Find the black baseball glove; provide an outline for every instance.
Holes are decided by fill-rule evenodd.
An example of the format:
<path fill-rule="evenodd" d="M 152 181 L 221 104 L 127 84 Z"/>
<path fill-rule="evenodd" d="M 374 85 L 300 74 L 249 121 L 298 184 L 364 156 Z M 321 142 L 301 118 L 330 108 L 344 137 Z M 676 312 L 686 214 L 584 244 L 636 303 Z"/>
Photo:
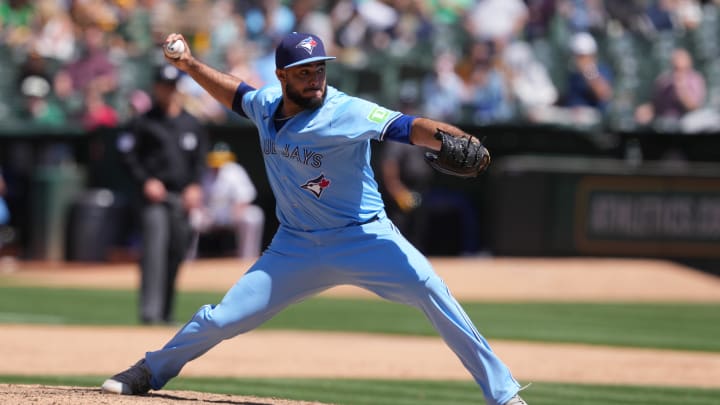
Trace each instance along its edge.
<path fill-rule="evenodd" d="M 435 134 L 435 138 L 441 141 L 442 145 L 439 152 L 426 152 L 425 157 L 428 163 L 437 170 L 443 173 L 461 177 L 475 177 L 484 171 L 490 164 L 490 156 L 488 151 L 477 138 L 467 135 L 460 137 L 455 137 L 444 131 L 438 129 Z"/>

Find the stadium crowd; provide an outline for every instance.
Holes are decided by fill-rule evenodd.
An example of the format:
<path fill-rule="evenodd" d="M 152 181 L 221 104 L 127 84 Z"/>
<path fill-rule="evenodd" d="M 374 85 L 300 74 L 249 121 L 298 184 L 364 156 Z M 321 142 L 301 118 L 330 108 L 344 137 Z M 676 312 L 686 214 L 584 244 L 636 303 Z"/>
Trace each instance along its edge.
<path fill-rule="evenodd" d="M 54 126 L 76 126 L 89 131 L 99 127 L 116 127 L 150 108 L 151 67 L 163 62 L 157 46 L 169 32 L 183 32 L 196 56 L 219 69 L 229 71 L 257 87 L 274 81 L 274 48 L 276 39 L 291 31 L 312 32 L 325 39 L 329 53 L 339 57 L 328 72 L 330 83 L 344 91 L 373 99 L 388 107 L 464 124 L 488 124 L 509 121 L 630 130 L 651 126 L 656 130 L 682 132 L 714 131 L 720 129 L 720 1 L 678 0 L 453 0 L 263 0 L 0 0 L 0 119 L 5 125 L 33 123 Z M 228 124 L 237 120 L 187 76 L 179 83 L 186 109 L 206 123 Z"/>

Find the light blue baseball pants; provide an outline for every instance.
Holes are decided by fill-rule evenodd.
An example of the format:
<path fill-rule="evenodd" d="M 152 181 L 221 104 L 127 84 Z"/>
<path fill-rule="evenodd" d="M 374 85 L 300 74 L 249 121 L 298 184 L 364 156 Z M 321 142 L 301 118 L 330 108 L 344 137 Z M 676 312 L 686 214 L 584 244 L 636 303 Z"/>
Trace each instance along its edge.
<path fill-rule="evenodd" d="M 146 363 L 152 373 L 152 389 L 159 389 L 179 373 L 186 363 L 200 356 L 223 340 L 254 329 L 288 306 L 334 286 L 346 284 L 362 287 L 384 298 L 420 309 L 469 371 L 482 390 L 489 405 L 502 405 L 518 392 L 520 386 L 508 369 L 494 353 L 424 256 L 399 233 L 389 219 L 382 218 L 370 223 L 317 232 L 300 232 L 280 227 L 267 250 L 248 271 L 226 294 L 219 304 L 203 306 L 161 350 L 146 353 Z"/>

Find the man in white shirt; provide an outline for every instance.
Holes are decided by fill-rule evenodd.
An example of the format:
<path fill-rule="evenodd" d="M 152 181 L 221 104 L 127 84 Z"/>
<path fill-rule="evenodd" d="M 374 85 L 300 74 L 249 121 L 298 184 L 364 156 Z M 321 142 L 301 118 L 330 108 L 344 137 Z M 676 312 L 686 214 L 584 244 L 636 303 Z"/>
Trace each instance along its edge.
<path fill-rule="evenodd" d="M 260 256 L 264 222 L 264 211 L 257 205 L 252 204 L 258 193 L 245 169 L 235 161 L 235 156 L 227 144 L 221 142 L 216 144 L 208 154 L 207 161 L 208 170 L 203 177 L 201 184 L 205 195 L 205 205 L 192 215 L 193 227 L 202 234 L 219 229 L 231 229 L 235 230 L 236 252 L 237 256 L 241 258 L 255 258 Z"/>

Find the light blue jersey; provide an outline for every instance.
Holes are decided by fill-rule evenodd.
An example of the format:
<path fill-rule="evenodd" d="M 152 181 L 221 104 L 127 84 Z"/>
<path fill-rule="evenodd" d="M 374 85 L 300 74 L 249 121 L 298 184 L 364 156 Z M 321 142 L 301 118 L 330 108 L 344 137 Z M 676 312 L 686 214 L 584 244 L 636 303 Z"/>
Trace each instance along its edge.
<path fill-rule="evenodd" d="M 488 405 L 504 405 L 519 391 L 519 385 L 506 366 L 493 352 L 427 259 L 405 239 L 386 215 L 370 163 L 370 140 L 409 139 L 411 119 L 400 113 L 382 108 L 371 102 L 349 96 L 329 86 L 323 107 L 295 115 L 276 131 L 274 115 L 282 98 L 281 87 L 271 86 L 256 90 L 242 87 L 232 106 L 234 110 L 247 116 L 258 127 L 267 173 L 277 204 L 277 216 L 281 224 L 267 249 L 227 293 L 219 304 L 203 306 L 181 330 L 160 350 L 146 353 L 145 363 L 151 372 L 151 388 L 159 389 L 180 372 L 186 363 L 200 356 L 222 341 L 254 329 L 288 306 L 338 285 L 352 285 L 369 290 L 383 298 L 415 307 L 423 313 L 481 387 Z"/>
<path fill-rule="evenodd" d="M 388 110 L 368 101 L 347 95 L 329 86 L 324 104 L 318 109 L 304 111 L 291 118 L 276 132 L 273 117 L 282 99 L 280 86 L 269 86 L 245 93 L 241 106 L 249 119 L 257 126 L 269 182 L 276 198 L 276 214 L 280 223 L 293 229 L 312 231 L 342 227 L 367 221 L 383 213 L 384 206 L 370 163 L 370 140 L 382 140 L 388 126 L 402 114 Z"/>

